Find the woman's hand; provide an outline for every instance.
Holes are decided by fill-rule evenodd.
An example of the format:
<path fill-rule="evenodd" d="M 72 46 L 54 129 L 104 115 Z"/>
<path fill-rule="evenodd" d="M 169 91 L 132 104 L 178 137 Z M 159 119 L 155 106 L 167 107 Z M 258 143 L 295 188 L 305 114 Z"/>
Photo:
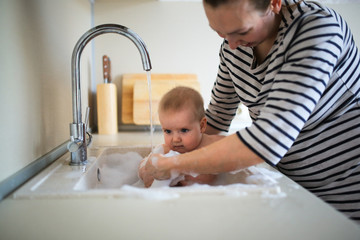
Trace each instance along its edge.
<path fill-rule="evenodd" d="M 144 184 L 147 188 L 151 186 L 154 180 L 154 179 L 163 180 L 169 179 L 171 175 L 170 173 L 170 169 L 168 168 L 169 169 L 163 168 L 167 165 L 165 164 L 160 164 L 162 163 L 166 163 L 166 161 L 171 158 L 165 157 L 160 154 L 152 154 L 147 157 L 143 159 L 140 163 L 138 171 L 139 177 L 143 180 Z"/>
<path fill-rule="evenodd" d="M 146 162 L 148 161 L 148 157 L 145 157 L 140 163 L 138 171 L 139 177 L 143 180 L 145 187 L 150 187 L 152 184 L 154 180 L 154 178 L 150 175 L 146 173 L 145 168 Z"/>
<path fill-rule="evenodd" d="M 164 157 L 163 155 L 159 154 L 152 153 L 141 161 L 138 169 L 138 173 L 139 177 L 143 180 L 145 187 L 150 187 L 155 179 L 159 180 L 163 180 L 170 179 L 171 175 L 171 162 L 174 162 L 173 161 L 172 157 Z"/>
<path fill-rule="evenodd" d="M 159 154 L 151 154 L 148 158 L 148 160 L 145 165 L 145 174 L 152 176 L 154 179 L 163 180 L 169 179 L 171 176 L 170 169 L 171 168 L 167 167 L 169 162 L 172 158 L 173 157 L 165 157 Z"/>

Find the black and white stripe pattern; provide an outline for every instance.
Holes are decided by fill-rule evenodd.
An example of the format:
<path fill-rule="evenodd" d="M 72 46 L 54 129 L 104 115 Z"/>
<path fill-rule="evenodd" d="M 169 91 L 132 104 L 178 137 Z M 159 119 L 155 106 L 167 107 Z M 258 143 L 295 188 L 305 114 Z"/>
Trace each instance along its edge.
<path fill-rule="evenodd" d="M 253 122 L 252 126 L 237 132 L 238 138 L 271 165 L 276 166 L 282 172 L 323 199 L 354 219 L 360 221 L 360 57 L 349 28 L 343 19 L 334 11 L 316 3 L 303 1 L 296 4 L 295 0 L 283 0 L 282 20 L 276 41 L 264 62 L 258 67 L 254 59 L 252 49 L 239 47 L 235 50 L 230 49 L 226 40 L 221 47 L 219 71 L 212 93 L 212 98 L 206 113 L 209 125 L 222 131 L 227 131 L 236 112 L 237 106 L 241 102 L 248 107 Z"/>

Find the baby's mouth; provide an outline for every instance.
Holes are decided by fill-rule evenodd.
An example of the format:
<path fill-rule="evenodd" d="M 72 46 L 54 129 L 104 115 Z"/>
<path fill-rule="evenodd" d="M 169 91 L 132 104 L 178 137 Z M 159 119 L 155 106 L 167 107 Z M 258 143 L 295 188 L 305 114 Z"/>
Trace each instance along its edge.
<path fill-rule="evenodd" d="M 173 149 L 176 151 L 183 150 L 184 148 L 184 146 L 183 145 L 179 145 L 175 146 L 173 144 Z"/>
<path fill-rule="evenodd" d="M 174 148 L 183 148 L 185 146 L 181 145 L 175 145 L 177 146 L 173 145 Z"/>

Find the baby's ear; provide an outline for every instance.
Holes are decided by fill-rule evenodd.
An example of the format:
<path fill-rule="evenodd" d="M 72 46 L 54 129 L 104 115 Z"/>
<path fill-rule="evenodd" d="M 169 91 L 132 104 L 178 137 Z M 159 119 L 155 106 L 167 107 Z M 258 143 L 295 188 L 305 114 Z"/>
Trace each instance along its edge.
<path fill-rule="evenodd" d="M 201 133 L 204 133 L 206 129 L 207 125 L 207 121 L 206 117 L 203 117 L 200 122 L 200 127 Z"/>

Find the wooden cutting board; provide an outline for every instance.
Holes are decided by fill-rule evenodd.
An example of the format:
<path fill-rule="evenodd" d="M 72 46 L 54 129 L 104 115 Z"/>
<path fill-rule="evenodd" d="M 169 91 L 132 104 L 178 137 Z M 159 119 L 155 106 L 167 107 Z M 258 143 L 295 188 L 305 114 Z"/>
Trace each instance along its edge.
<path fill-rule="evenodd" d="M 122 80 L 122 102 L 121 119 L 123 124 L 149 125 L 150 123 L 149 108 L 147 74 L 124 74 Z M 157 105 L 162 95 L 175 86 L 183 85 L 188 86 L 200 91 L 200 86 L 196 74 L 151 74 L 152 92 L 152 98 L 153 114 L 156 114 L 156 120 L 157 118 Z M 159 124 L 158 119 L 156 124 Z"/>

